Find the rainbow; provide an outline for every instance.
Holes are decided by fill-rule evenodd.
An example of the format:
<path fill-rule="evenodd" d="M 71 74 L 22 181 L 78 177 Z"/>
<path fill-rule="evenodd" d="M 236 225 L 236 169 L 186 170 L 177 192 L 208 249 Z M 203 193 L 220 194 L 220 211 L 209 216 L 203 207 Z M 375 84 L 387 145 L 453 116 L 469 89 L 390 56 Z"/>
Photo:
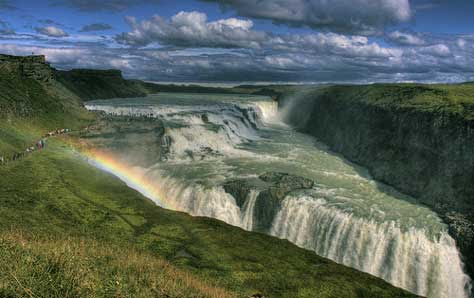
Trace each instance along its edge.
<path fill-rule="evenodd" d="M 146 173 L 136 168 L 131 167 L 110 153 L 96 149 L 89 149 L 81 152 L 81 156 L 87 160 L 92 165 L 100 169 L 110 173 L 117 177 L 124 182 L 131 188 L 136 190 L 146 197 L 152 200 L 159 206 L 168 209 L 176 210 L 173 203 L 165 199 L 166 197 L 163 193 Z"/>

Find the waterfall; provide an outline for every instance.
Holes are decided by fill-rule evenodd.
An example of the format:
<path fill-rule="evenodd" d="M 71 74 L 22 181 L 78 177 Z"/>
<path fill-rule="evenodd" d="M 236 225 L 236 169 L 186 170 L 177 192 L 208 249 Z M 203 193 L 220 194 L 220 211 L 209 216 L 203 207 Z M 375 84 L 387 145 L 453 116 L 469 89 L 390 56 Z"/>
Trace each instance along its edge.
<path fill-rule="evenodd" d="M 361 175 L 342 159 L 314 145 L 315 141 L 308 136 L 301 135 L 280 123 L 277 102 L 259 98 L 254 101 L 248 99 L 236 100 L 230 99 L 208 102 L 201 101 L 201 95 L 178 95 L 162 94 L 149 99 L 140 100 L 134 99 L 128 102 L 103 101 L 88 103 L 87 108 L 117 115 L 155 117 L 163 121 L 165 134 L 157 143 L 164 147 L 163 156 L 139 171 L 152 185 L 152 192 L 143 192 L 161 206 L 193 215 L 211 217 L 250 231 L 254 229 L 254 214 L 259 192 L 251 189 L 241 209 L 230 194 L 226 193 L 222 186 L 225 181 L 245 177 L 258 177 L 261 171 L 279 171 L 304 176 L 318 183 L 324 196 L 317 193 L 286 197 L 276 215 L 269 233 L 274 236 L 286 239 L 301 247 L 315 251 L 319 255 L 379 277 L 393 284 L 423 296 L 439 298 L 465 298 L 469 296 L 470 279 L 463 272 L 463 265 L 454 241 L 446 232 L 446 227 L 433 212 L 380 190 L 375 182 Z M 117 175 L 132 187 L 138 186 L 128 181 L 126 176 Z M 168 103 L 160 104 L 156 101 L 164 101 L 169 97 Z M 374 216 L 373 211 L 383 215 Z M 199 104 L 193 96 L 199 97 Z"/>
<path fill-rule="evenodd" d="M 282 238 L 287 239 L 301 247 L 313 250 L 320 255 L 331 259 L 337 262 L 383 278 L 393 284 L 423 296 L 451 298 L 458 297 L 468 298 L 469 277 L 464 274 L 461 260 L 454 241 L 447 233 L 443 233 L 434 239 L 428 236 L 426 231 L 413 228 L 404 231 L 393 221 L 380 223 L 362 218 L 357 218 L 328 205 L 325 200 L 308 197 L 294 197 L 288 196 L 283 202 L 281 209 L 275 218 L 270 234 Z"/>
<path fill-rule="evenodd" d="M 279 117 L 277 116 L 279 115 L 278 108 L 278 102 L 274 101 L 258 101 L 254 103 L 258 108 L 261 114 L 261 119 L 265 122 L 276 122 L 280 121 Z"/>
<path fill-rule="evenodd" d="M 254 216 L 254 209 L 257 198 L 259 194 L 259 191 L 253 190 L 251 190 L 248 195 L 243 207 L 242 218 L 242 226 L 245 230 L 252 231 L 254 226 L 253 222 Z"/>
<path fill-rule="evenodd" d="M 149 179 L 155 181 L 156 188 L 160 189 L 162 195 L 169 204 L 167 207 L 174 210 L 185 212 L 194 216 L 203 216 L 218 219 L 232 225 L 242 227 L 242 217 L 240 209 L 237 205 L 234 198 L 224 191 L 223 187 L 205 187 L 199 184 L 192 183 L 187 183 L 179 179 L 164 175 L 160 170 L 153 170 L 146 173 Z M 160 198 L 150 198 L 158 203 Z"/>

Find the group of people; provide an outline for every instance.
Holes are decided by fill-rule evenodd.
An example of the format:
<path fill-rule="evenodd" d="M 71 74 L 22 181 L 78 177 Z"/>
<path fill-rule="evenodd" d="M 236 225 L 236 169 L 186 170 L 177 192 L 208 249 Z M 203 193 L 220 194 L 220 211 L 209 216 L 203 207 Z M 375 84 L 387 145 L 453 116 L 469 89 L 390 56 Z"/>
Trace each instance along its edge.
<path fill-rule="evenodd" d="M 51 137 L 53 136 L 62 134 L 70 132 L 70 130 L 68 129 L 57 129 L 57 130 L 50 132 L 49 132 L 43 136 L 44 138 Z"/>
<path fill-rule="evenodd" d="M 25 151 L 21 152 L 14 153 L 11 159 L 7 159 L 4 155 L 0 155 L 0 165 L 1 165 L 9 161 L 9 160 L 14 161 L 20 159 L 26 155 L 32 153 L 36 151 L 40 151 L 46 147 L 46 139 L 53 136 L 63 134 L 70 132 L 70 130 L 68 129 L 59 129 L 48 133 L 43 136 L 43 138 L 36 142 L 35 145 L 28 147 Z"/>

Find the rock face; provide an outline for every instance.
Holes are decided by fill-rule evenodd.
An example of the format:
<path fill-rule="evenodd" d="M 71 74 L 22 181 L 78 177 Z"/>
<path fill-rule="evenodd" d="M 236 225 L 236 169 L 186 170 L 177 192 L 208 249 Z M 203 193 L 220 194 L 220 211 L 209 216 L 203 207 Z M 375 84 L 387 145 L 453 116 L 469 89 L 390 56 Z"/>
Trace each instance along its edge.
<path fill-rule="evenodd" d="M 259 191 L 255 204 L 254 211 L 254 225 L 253 230 L 261 232 L 268 232 L 275 217 L 281 206 L 282 202 L 287 195 L 293 192 L 313 188 L 314 182 L 305 178 L 284 173 L 269 172 L 260 175 L 258 179 L 244 179 L 227 182 L 224 186 L 225 191 L 233 196 L 236 200 L 238 206 L 242 209 L 252 190 Z"/>
<path fill-rule="evenodd" d="M 43 82 L 50 82 L 53 78 L 53 71 L 49 64 L 46 61 L 45 56 L 40 55 L 38 56 L 16 56 L 4 55 L 0 54 L 0 69 L 6 69 L 13 72 L 18 72 L 22 77 L 27 78 L 31 78 Z"/>
<path fill-rule="evenodd" d="M 368 168 L 375 179 L 379 180 L 415 197 L 434 210 L 445 220 L 463 255 L 470 275 L 474 275 L 474 120 L 462 113 L 446 112 L 446 109 L 431 109 L 408 107 L 404 103 L 404 97 L 408 100 L 416 94 L 441 97 L 445 95 L 434 94 L 441 91 L 424 87 L 409 88 L 402 87 L 397 91 L 404 95 L 395 104 L 389 105 L 377 104 L 363 97 L 370 92 L 368 87 L 355 87 L 329 88 L 323 92 L 317 92 L 296 102 L 288 99 L 280 103 L 287 108 L 287 120 L 305 132 L 312 135 L 349 159 Z M 466 105 L 454 108 L 466 111 L 474 110 L 473 105 Z M 347 93 L 352 92 L 351 88 L 357 89 L 357 97 L 348 99 Z"/>
<path fill-rule="evenodd" d="M 155 118 L 141 117 L 111 116 L 103 114 L 98 115 L 98 121 L 87 131 L 82 133 L 81 137 L 88 140 L 88 144 L 93 144 L 95 148 L 105 149 L 107 152 L 111 152 L 121 160 L 126 162 L 131 165 L 149 168 L 164 157 L 169 149 L 169 142 L 164 135 L 165 130 L 162 121 Z"/>

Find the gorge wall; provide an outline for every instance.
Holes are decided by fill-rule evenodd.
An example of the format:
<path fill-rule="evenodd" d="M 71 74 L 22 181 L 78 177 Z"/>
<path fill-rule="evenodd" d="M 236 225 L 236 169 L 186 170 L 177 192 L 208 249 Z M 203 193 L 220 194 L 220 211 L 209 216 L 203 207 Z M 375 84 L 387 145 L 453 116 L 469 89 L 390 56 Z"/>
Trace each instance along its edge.
<path fill-rule="evenodd" d="M 368 168 L 374 178 L 392 186 L 414 197 L 437 212 L 449 226 L 450 233 L 455 238 L 464 258 L 467 270 L 472 277 L 474 273 L 474 100 L 472 96 L 474 89 L 472 84 L 453 86 L 387 85 L 353 86 L 336 86 L 287 95 L 279 100 L 286 121 L 330 146 L 333 151 L 343 154 L 347 158 Z"/>

